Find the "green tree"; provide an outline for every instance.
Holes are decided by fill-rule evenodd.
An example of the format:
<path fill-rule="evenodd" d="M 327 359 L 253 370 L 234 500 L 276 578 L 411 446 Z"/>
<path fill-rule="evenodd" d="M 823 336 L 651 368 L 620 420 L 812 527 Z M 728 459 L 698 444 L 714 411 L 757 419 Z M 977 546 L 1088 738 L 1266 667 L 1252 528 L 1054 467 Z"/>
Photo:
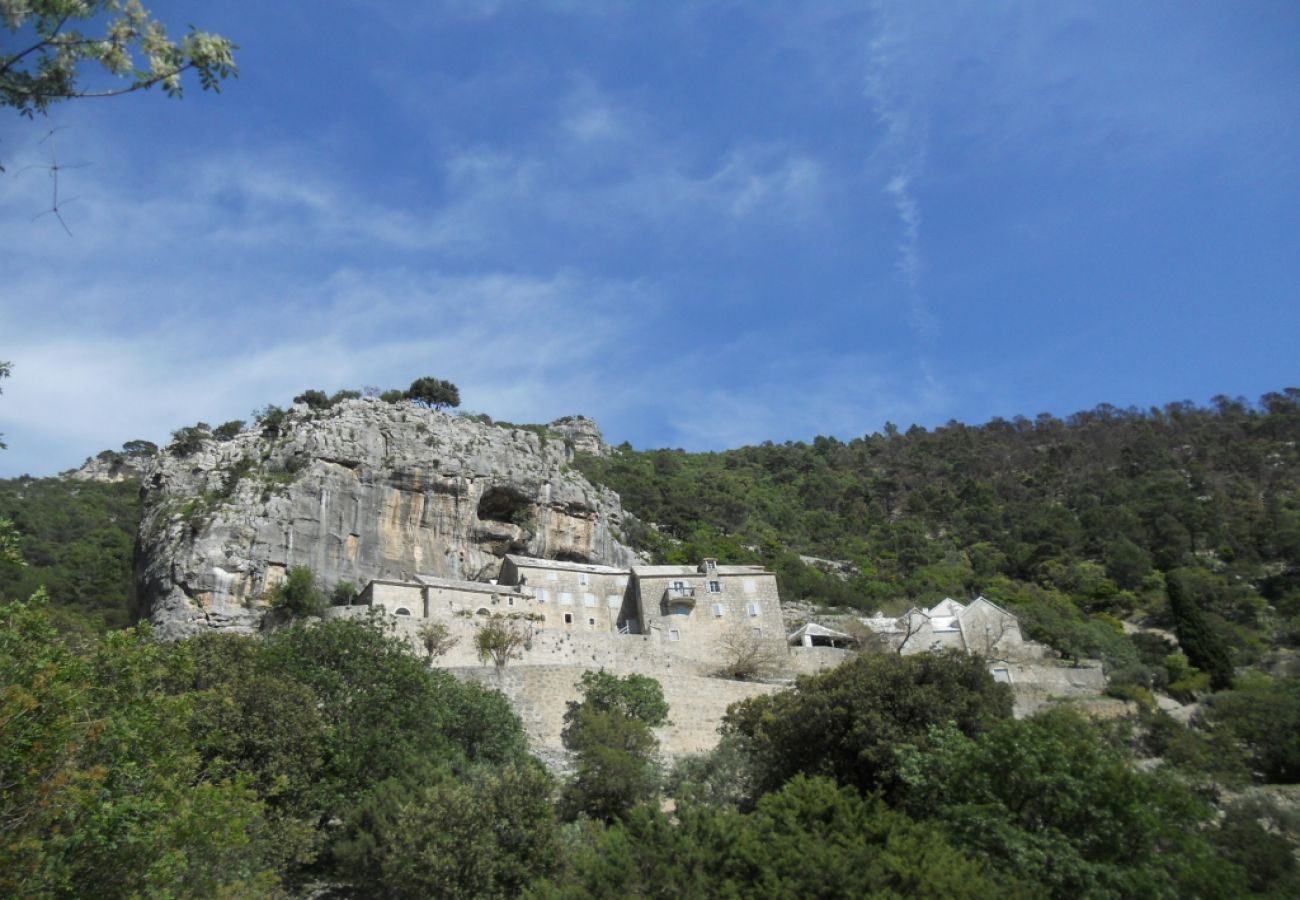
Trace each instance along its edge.
<path fill-rule="evenodd" d="M 1229 650 L 1226 644 L 1207 622 L 1195 595 L 1194 584 L 1186 570 L 1175 570 L 1166 574 L 1166 586 L 1176 633 L 1180 647 L 1193 666 L 1210 674 L 1210 685 L 1213 690 L 1222 690 L 1232 686 L 1233 666 Z"/>
<path fill-rule="evenodd" d="M 517 625 L 516 620 L 499 613 L 493 613 L 475 634 L 474 641 L 479 661 L 485 663 L 491 661 L 499 675 L 511 659 L 519 658 L 520 654 L 519 650 L 526 642 L 527 638 Z"/>
<path fill-rule="evenodd" d="M 1244 752 L 1252 769 L 1262 781 L 1289 784 L 1300 782 L 1300 678 L 1274 679 L 1255 676 L 1241 679 L 1235 689 L 1215 694 L 1206 698 L 1198 715 L 1213 733 L 1226 732 L 1233 737 Z"/>
<path fill-rule="evenodd" d="M 515 898 L 535 880 L 555 872 L 561 855 L 551 796 L 552 784 L 541 765 L 531 763 L 498 768 L 475 767 L 459 779 L 448 772 L 415 772 L 376 785 L 348 819 L 348 837 L 335 852 L 350 880 L 378 896 L 416 900 L 431 897 L 462 898 Z"/>
<path fill-rule="evenodd" d="M 622 817 L 637 804 L 649 798 L 657 786 L 657 753 L 659 744 L 649 726 L 639 719 L 616 712 L 604 711 L 582 704 L 570 716 L 563 733 L 564 744 L 575 756 L 574 775 L 561 796 L 561 807 L 570 818 L 580 814 L 606 821 Z"/>
<path fill-rule="evenodd" d="M 414 381 L 405 393 L 406 398 L 420 405 L 436 409 L 453 408 L 460 406 L 460 398 L 458 388 L 451 382 L 430 377 L 421 377 Z"/>
<path fill-rule="evenodd" d="M 964 734 L 977 734 L 1011 715 L 1010 689 L 993 681 L 981 659 L 956 652 L 907 656 L 888 654 L 860 654 L 836 668 L 815 676 L 800 678 L 792 691 L 753 698 L 731 706 L 724 719 L 724 732 L 746 737 L 754 759 L 759 789 L 772 791 L 797 774 L 828 776 L 845 785 L 868 791 L 893 788 L 897 774 L 896 745 L 912 742 L 924 744 L 931 726 L 951 722 Z"/>
<path fill-rule="evenodd" d="M 157 445 L 150 441 L 138 439 L 125 441 L 122 447 L 122 451 L 125 455 L 135 457 L 148 457 L 156 454 L 158 450 Z"/>
<path fill-rule="evenodd" d="M 245 424 L 243 420 L 230 420 L 213 429 L 212 433 L 213 437 L 219 441 L 229 441 L 236 437 L 242 431 Z"/>
<path fill-rule="evenodd" d="M 583 701 L 569 703 L 562 735 L 563 744 L 575 754 L 575 775 L 564 791 L 561 803 L 570 816 L 582 813 L 594 818 L 610 820 L 623 816 L 635 805 L 650 796 L 657 784 L 657 759 L 658 741 L 651 729 L 667 723 L 668 705 L 656 679 L 634 674 L 620 677 L 602 671 L 584 673 L 579 683 Z"/>
<path fill-rule="evenodd" d="M 322 767 L 311 791 L 323 818 L 344 814 L 374 784 L 406 773 L 418 759 L 436 760 L 448 764 L 467 761 L 499 765 L 523 760 L 526 746 L 521 724 L 500 693 L 462 683 L 411 654 L 408 642 L 384 630 L 379 622 L 353 619 L 330 619 L 306 628 L 281 629 L 265 637 L 256 665 L 264 675 L 287 679 L 312 689 L 327 730 Z"/>
<path fill-rule="evenodd" d="M 12 51 L 0 52 L 0 105 L 13 107 L 26 116 L 45 112 L 52 103 L 75 98 L 116 96 L 160 85 L 169 96 L 181 96 L 183 73 L 194 70 L 203 89 L 218 91 L 222 80 L 238 73 L 233 56 L 235 46 L 226 38 L 193 29 L 178 42 L 168 37 L 165 27 L 136 0 L 88 0 L 82 3 L 65 0 L 0 0 L 0 11 L 5 29 L 12 35 L 22 34 L 27 41 Z M 126 81 L 123 85 L 103 90 L 88 89 L 79 81 L 84 64 L 98 64 L 105 71 Z M 83 26 L 99 25 L 96 34 L 79 29 Z M 143 57 L 144 67 L 137 60 L 137 55 Z"/>
<path fill-rule="evenodd" d="M 915 816 L 941 822 L 961 847 L 1038 886 L 1052 897 L 1223 897 L 1243 894 L 1242 871 L 1222 861 L 1203 831 L 1213 813 L 1180 782 L 1166 774 L 1139 772 L 1125 755 L 1102 741 L 1090 723 L 1068 710 L 1056 710 L 1025 720 L 1009 720 L 982 734 L 967 737 L 951 726 L 935 725 L 924 748 L 913 746 L 900 750 L 903 807 Z"/>
<path fill-rule="evenodd" d="M 304 567 L 292 567 L 284 580 L 271 590 L 271 603 L 273 608 L 283 610 L 293 616 L 319 616 L 329 603 L 329 599 L 318 583 L 311 569 Z"/>
<path fill-rule="evenodd" d="M 296 404 L 304 404 L 314 410 L 319 410 L 328 408 L 331 404 L 329 396 L 322 391 L 315 389 L 309 389 L 294 397 L 292 402 Z"/>
<path fill-rule="evenodd" d="M 74 652 L 54 627 L 42 597 L 0 605 L 0 786 L 0 894 L 7 896 L 95 896 L 266 895 L 274 892 L 277 878 L 259 841 L 265 827 L 262 806 L 241 775 L 229 780 L 208 777 L 191 736 L 191 697 L 179 689 L 186 680 L 189 657 L 153 640 L 146 626 L 92 640 L 84 653 Z"/>
<path fill-rule="evenodd" d="M 637 719 L 651 727 L 658 727 L 668 723 L 669 706 L 663 695 L 662 686 L 655 678 L 634 673 L 624 676 L 616 676 L 602 669 L 598 671 L 585 671 L 581 677 L 578 686 L 583 698 L 581 702 L 569 701 L 565 716 L 566 723 L 570 722 L 576 714 L 579 707 L 584 706 L 603 712 L 613 713 Z"/>
<path fill-rule="evenodd" d="M 205 422 L 200 422 L 193 426 L 188 426 L 178 429 L 172 433 L 172 441 L 167 449 L 174 456 L 181 458 L 188 457 L 199 451 L 212 436 L 211 428 Z"/>
<path fill-rule="evenodd" d="M 672 821 L 653 804 L 633 808 L 623 819 L 604 826 L 590 824 L 576 835 L 580 841 L 571 851 L 563 880 L 537 886 L 529 896 L 544 898 L 644 897 L 648 898 L 715 897 L 843 898 L 886 897 L 1016 898 L 1025 895 L 1010 878 L 991 877 L 985 866 L 954 848 L 939 828 L 888 810 L 878 798 L 865 798 L 826 779 L 797 777 L 779 791 L 763 797 L 751 815 L 684 803 Z"/>
<path fill-rule="evenodd" d="M 459 642 L 459 638 L 451 635 L 449 627 L 445 623 L 437 622 L 426 622 L 419 629 L 420 642 L 427 654 L 431 664 L 433 660 L 447 653 Z"/>

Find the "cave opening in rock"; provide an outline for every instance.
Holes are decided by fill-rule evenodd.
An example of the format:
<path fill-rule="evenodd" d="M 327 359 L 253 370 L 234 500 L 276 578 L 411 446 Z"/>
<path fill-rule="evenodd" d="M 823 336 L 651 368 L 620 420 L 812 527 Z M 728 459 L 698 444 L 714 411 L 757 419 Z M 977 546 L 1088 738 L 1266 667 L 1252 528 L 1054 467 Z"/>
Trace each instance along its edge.
<path fill-rule="evenodd" d="M 532 502 L 520 492 L 504 487 L 493 487 L 485 491 L 480 500 L 477 509 L 477 514 L 480 521 L 493 521 L 517 525 L 523 525 L 532 518 Z"/>
<path fill-rule="evenodd" d="M 562 550 L 554 554 L 555 561 L 588 564 L 592 561 L 586 555 L 574 550 Z"/>

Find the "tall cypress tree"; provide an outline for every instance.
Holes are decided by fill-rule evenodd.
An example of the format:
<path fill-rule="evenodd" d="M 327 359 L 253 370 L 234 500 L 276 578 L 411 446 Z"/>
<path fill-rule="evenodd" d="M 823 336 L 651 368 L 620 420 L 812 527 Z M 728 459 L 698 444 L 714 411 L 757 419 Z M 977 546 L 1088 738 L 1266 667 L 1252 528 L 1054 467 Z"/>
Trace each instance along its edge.
<path fill-rule="evenodd" d="M 1233 669 L 1229 649 L 1220 636 L 1207 623 L 1184 573 L 1172 570 L 1166 576 L 1166 588 L 1175 624 L 1175 631 L 1181 648 L 1193 666 L 1209 673 L 1212 690 L 1228 689 L 1232 686 Z"/>

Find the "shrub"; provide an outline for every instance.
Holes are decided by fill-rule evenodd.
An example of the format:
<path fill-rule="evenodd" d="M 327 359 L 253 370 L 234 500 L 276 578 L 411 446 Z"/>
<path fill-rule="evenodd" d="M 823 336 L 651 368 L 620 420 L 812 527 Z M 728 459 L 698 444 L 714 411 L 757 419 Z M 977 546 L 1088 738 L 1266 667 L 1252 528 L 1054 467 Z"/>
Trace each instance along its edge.
<path fill-rule="evenodd" d="M 904 743 L 924 743 L 931 726 L 952 722 L 963 734 L 977 734 L 1011 715 L 1012 700 L 1009 687 L 994 682 L 981 659 L 955 652 L 909 656 L 861 654 L 828 672 L 798 680 L 793 691 L 753 698 L 731 706 L 724 719 L 724 732 L 748 737 L 755 758 L 758 786 L 767 791 L 775 788 L 797 774 L 828 775 L 843 784 L 867 791 L 892 788 L 896 778 L 895 746 Z"/>
<path fill-rule="evenodd" d="M 489 616 L 487 622 L 476 632 L 474 640 L 479 660 L 484 663 L 491 661 L 499 673 L 509 661 L 520 657 L 519 649 L 526 641 L 526 636 L 517 626 L 515 621 L 498 613 Z"/>
<path fill-rule="evenodd" d="M 245 424 L 243 420 L 230 420 L 220 425 L 214 429 L 212 433 L 214 438 L 223 442 L 231 440 L 241 432 Z"/>
<path fill-rule="evenodd" d="M 354 584 L 347 580 L 341 580 L 335 584 L 330 596 L 331 604 L 335 606 L 352 606 L 358 595 L 358 590 Z"/>
<path fill-rule="evenodd" d="M 188 426 L 177 430 L 172 433 L 172 441 L 167 450 L 175 457 L 184 458 L 192 455 L 202 448 L 203 444 L 211 439 L 211 430 L 207 424 L 200 422 L 193 426 Z"/>
<path fill-rule="evenodd" d="M 273 608 L 284 610 L 293 616 L 319 616 L 329 603 L 324 592 L 319 586 L 312 571 L 305 567 L 295 567 L 290 569 L 285 580 L 273 588 L 271 602 Z"/>
<path fill-rule="evenodd" d="M 322 391 L 315 389 L 309 389 L 294 397 L 292 402 L 295 404 L 303 404 L 314 410 L 320 410 L 327 409 L 330 405 L 330 398 Z"/>

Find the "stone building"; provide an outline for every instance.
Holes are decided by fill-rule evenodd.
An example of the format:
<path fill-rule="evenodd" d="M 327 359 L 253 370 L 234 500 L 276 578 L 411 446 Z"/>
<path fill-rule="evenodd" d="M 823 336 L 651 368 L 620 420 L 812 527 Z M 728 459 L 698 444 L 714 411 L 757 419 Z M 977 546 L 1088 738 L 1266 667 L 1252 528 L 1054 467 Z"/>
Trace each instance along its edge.
<path fill-rule="evenodd" d="M 720 566 L 715 559 L 706 559 L 698 566 L 635 566 L 631 568 L 634 606 L 638 613 L 637 628 L 663 642 L 679 646 L 683 654 L 714 653 L 719 640 L 726 636 L 744 635 L 785 651 L 785 635 L 775 574 L 759 566 Z"/>
<path fill-rule="evenodd" d="M 509 555 L 504 558 L 497 578 L 490 582 L 463 581 L 419 575 L 408 581 L 371 580 L 359 595 L 358 603 L 400 617 L 444 620 L 459 616 L 499 613 L 526 617 L 533 632 L 638 636 L 681 656 L 704 660 L 717 658 L 719 640 L 731 635 L 771 644 L 784 654 L 786 647 L 776 575 L 759 566 L 725 566 L 710 558 L 695 566 L 634 566 L 627 568 Z"/>
<path fill-rule="evenodd" d="M 636 609 L 627 602 L 630 569 L 584 563 L 534 558 L 508 554 L 503 561 L 497 581 L 502 585 L 513 586 L 532 593 L 536 599 L 536 612 L 543 617 L 537 627 L 596 632 L 639 633 Z"/>
<path fill-rule="evenodd" d="M 896 619 L 878 616 L 861 620 L 885 646 L 905 654 L 954 649 L 987 657 L 991 659 L 1042 656 L 1043 647 L 1023 640 L 1017 617 L 980 595 L 967 606 L 948 598 L 928 609 L 914 608 Z"/>

